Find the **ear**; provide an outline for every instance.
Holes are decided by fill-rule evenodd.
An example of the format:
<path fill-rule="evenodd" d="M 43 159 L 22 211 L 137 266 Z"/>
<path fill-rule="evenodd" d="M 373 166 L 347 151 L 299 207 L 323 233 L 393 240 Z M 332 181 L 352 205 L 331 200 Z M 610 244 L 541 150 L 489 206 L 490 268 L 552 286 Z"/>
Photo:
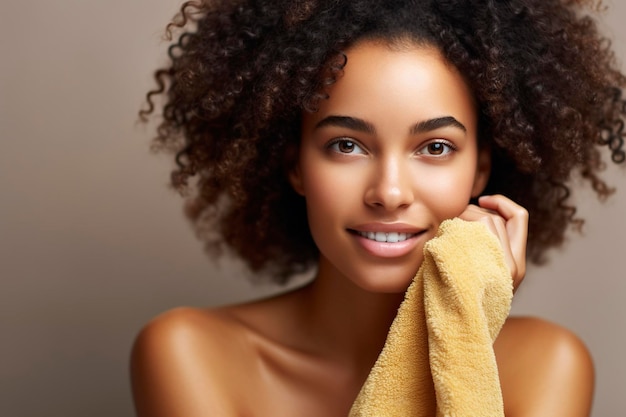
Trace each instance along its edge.
<path fill-rule="evenodd" d="M 288 178 L 294 190 L 300 195 L 304 196 L 303 182 L 302 179 L 299 164 L 296 164 L 290 168 L 288 174 Z"/>
<path fill-rule="evenodd" d="M 490 148 L 487 146 L 481 146 L 478 151 L 477 160 L 477 168 L 475 176 L 474 183 L 472 189 L 471 197 L 474 198 L 478 197 L 484 190 L 488 182 L 490 176 L 492 163 L 492 157 Z"/>
<path fill-rule="evenodd" d="M 303 183 L 302 178 L 299 162 L 299 151 L 298 147 L 294 146 L 289 146 L 285 152 L 285 156 L 286 168 L 288 179 L 291 185 L 296 192 L 301 195 L 304 195 Z"/>

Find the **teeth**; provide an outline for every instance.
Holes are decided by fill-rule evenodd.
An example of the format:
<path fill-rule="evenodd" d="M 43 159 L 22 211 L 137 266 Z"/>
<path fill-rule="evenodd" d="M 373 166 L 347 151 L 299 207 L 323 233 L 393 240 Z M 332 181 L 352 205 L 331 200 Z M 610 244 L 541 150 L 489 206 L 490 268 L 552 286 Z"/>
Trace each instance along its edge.
<path fill-rule="evenodd" d="M 395 243 L 404 241 L 416 235 L 412 233 L 384 232 L 363 232 L 359 231 L 358 234 L 363 237 L 372 240 L 379 242 Z"/>

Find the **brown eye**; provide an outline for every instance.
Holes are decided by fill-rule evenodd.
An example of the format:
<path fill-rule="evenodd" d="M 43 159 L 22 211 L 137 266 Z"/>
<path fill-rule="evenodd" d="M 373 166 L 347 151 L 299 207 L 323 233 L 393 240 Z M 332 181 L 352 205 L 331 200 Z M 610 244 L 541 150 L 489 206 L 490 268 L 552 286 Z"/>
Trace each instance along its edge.
<path fill-rule="evenodd" d="M 432 143 L 427 146 L 429 154 L 434 155 L 441 155 L 445 150 L 445 146 L 444 144 L 439 142 L 434 142 L 436 143 Z"/>
<path fill-rule="evenodd" d="M 454 145 L 446 141 L 440 140 L 436 140 L 438 141 L 431 142 L 422 147 L 417 153 L 428 156 L 437 157 L 442 157 L 447 155 L 456 150 Z"/>
<path fill-rule="evenodd" d="M 350 155 L 361 154 L 367 153 L 361 147 L 358 143 L 348 139 L 336 139 L 326 147 L 332 151 L 337 153 Z"/>
<path fill-rule="evenodd" d="M 340 141 L 338 144 L 338 150 L 343 153 L 350 153 L 354 151 L 355 146 L 354 142 L 349 141 L 347 140 L 343 140 L 345 141 Z"/>

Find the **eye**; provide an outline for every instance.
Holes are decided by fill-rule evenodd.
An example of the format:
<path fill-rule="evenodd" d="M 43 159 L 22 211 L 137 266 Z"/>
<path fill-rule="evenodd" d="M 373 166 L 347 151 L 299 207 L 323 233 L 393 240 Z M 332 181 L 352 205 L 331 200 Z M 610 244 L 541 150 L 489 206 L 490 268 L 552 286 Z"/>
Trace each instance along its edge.
<path fill-rule="evenodd" d="M 446 141 L 441 140 L 437 140 L 429 143 L 424 146 L 418 150 L 418 154 L 421 154 L 431 156 L 436 156 L 438 157 L 447 155 L 452 152 L 456 150 L 455 146 L 450 143 Z"/>
<path fill-rule="evenodd" d="M 344 154 L 364 154 L 366 153 L 356 142 L 345 138 L 340 139 L 333 140 L 333 141 L 327 145 L 327 149 L 328 149 L 337 153 Z"/>

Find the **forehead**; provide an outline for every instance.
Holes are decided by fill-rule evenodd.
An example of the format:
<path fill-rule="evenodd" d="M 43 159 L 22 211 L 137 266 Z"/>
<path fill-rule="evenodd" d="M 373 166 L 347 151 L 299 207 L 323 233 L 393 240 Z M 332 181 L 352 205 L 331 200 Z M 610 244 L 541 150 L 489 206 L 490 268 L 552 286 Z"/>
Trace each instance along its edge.
<path fill-rule="evenodd" d="M 321 102 L 317 113 L 305 114 L 304 123 L 315 123 L 330 114 L 349 115 L 373 121 L 378 124 L 413 124 L 417 121 L 450 115 L 460 120 L 468 127 L 475 128 L 476 120 L 476 108 L 471 90 L 458 70 L 443 57 L 439 50 L 433 47 L 410 44 L 392 45 L 378 41 L 367 40 L 356 44 L 345 52 L 347 60 L 343 73 L 334 84 L 327 89 L 328 99 Z"/>

